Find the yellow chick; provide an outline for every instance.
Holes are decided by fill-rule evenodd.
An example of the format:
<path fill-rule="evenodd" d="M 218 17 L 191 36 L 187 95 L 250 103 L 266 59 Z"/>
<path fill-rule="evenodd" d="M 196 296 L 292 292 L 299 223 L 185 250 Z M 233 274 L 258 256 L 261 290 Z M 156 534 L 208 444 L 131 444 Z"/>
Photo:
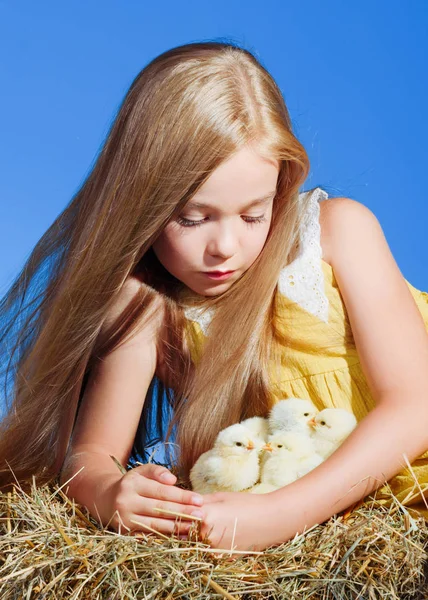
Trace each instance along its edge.
<path fill-rule="evenodd" d="M 248 428 L 249 430 L 260 438 L 266 443 L 269 433 L 269 424 L 267 419 L 259 416 L 255 416 L 241 421 L 241 424 Z"/>
<path fill-rule="evenodd" d="M 238 423 L 224 429 L 218 434 L 213 448 L 201 455 L 190 471 L 190 478 L 193 490 L 199 493 L 211 493 L 219 491 L 238 492 L 251 487 L 259 480 L 259 453 L 262 449 L 264 444 L 262 440 L 255 435 L 244 425 Z"/>
<path fill-rule="evenodd" d="M 248 490 L 250 493 L 259 494 L 268 493 L 274 491 L 278 488 L 270 484 L 263 483 L 259 483 L 254 486 Z"/>
<path fill-rule="evenodd" d="M 350 412 L 344 409 L 338 408 L 327 408 L 316 414 L 314 418 L 310 420 L 309 425 L 312 430 L 311 438 L 314 444 L 316 452 L 325 459 L 335 451 L 357 425 L 357 421 L 354 415 Z"/>
<path fill-rule="evenodd" d="M 298 432 L 290 432 L 278 431 L 268 437 L 268 441 L 271 451 L 264 462 L 261 469 L 260 482 L 276 488 L 277 489 L 291 483 L 300 477 L 308 469 L 313 468 L 322 462 L 321 458 L 315 456 L 314 446 L 310 437 L 304 433 Z"/>
<path fill-rule="evenodd" d="M 294 432 L 285 432 L 277 431 L 276 433 L 269 436 L 268 441 L 264 449 L 261 470 L 261 481 L 248 491 L 258 494 L 271 492 L 303 476 L 323 462 L 323 458 L 315 452 L 315 448 L 311 439 L 306 433 Z"/>
<path fill-rule="evenodd" d="M 274 405 L 271 410 L 268 419 L 270 432 L 273 433 L 277 431 L 289 431 L 305 433 L 310 436 L 312 431 L 308 425 L 309 421 L 319 412 L 315 406 L 310 400 L 298 398 L 288 398 L 290 399 L 281 400 Z"/>

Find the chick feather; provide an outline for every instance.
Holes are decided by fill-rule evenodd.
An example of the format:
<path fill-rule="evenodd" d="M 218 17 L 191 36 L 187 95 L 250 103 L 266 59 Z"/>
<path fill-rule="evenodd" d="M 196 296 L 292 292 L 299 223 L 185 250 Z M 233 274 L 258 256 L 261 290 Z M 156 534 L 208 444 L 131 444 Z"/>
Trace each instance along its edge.
<path fill-rule="evenodd" d="M 268 417 L 269 429 L 271 433 L 278 431 L 289 431 L 305 433 L 311 435 L 311 430 L 307 423 L 318 413 L 318 409 L 310 400 L 298 398 L 288 398 L 277 402 L 272 408 Z"/>
<path fill-rule="evenodd" d="M 298 432 L 278 431 L 268 437 L 268 445 L 271 449 L 270 455 L 268 455 L 261 468 L 260 482 L 269 485 L 273 486 L 277 489 L 291 483 L 310 470 L 322 462 L 321 457 L 317 456 L 311 439 L 306 433 Z"/>
<path fill-rule="evenodd" d="M 251 432 L 260 438 L 266 443 L 269 432 L 269 424 L 267 419 L 259 416 L 254 416 L 256 417 L 251 417 L 241 421 L 241 424 L 248 428 Z"/>
<path fill-rule="evenodd" d="M 275 486 L 270 484 L 264 483 L 258 483 L 247 491 L 251 492 L 249 493 L 260 494 L 268 493 L 279 489 Z"/>
<path fill-rule="evenodd" d="M 190 478 L 193 490 L 199 493 L 211 493 L 219 491 L 228 491 L 233 492 L 242 491 L 253 486 L 259 479 L 259 453 L 262 449 L 264 444 L 262 440 L 242 424 L 238 423 L 224 429 L 218 434 L 213 448 L 200 456 L 190 471 Z"/>
<path fill-rule="evenodd" d="M 356 426 L 357 422 L 356 418 L 351 412 L 341 408 L 328 408 L 319 412 L 309 423 L 312 430 L 311 438 L 313 441 L 316 452 L 325 459 L 329 456 L 337 449 Z"/>

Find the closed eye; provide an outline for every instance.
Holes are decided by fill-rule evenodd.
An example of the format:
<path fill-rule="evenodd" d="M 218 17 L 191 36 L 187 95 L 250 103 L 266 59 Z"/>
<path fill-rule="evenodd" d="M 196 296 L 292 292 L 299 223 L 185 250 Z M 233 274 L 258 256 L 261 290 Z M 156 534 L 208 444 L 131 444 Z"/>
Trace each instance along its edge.
<path fill-rule="evenodd" d="M 193 227 L 202 225 L 206 221 L 203 219 L 198 221 L 192 220 L 187 219 L 183 217 L 177 217 L 177 221 L 181 226 L 186 227 Z M 242 217 L 248 225 L 251 225 L 265 222 L 267 220 L 265 215 L 262 215 L 258 217 Z"/>

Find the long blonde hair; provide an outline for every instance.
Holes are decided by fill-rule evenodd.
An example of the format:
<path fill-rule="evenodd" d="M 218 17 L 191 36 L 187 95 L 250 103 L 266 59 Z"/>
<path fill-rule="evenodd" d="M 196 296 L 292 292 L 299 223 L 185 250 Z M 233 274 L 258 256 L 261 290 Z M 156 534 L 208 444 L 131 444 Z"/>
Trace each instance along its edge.
<path fill-rule="evenodd" d="M 0 425 L 0 489 L 6 489 L 14 480 L 11 470 L 22 485 L 30 481 L 33 474 L 40 485 L 55 479 L 63 464 L 85 383 L 93 365 L 135 331 L 137 325 L 150 318 L 155 299 L 161 297 L 165 306 L 165 318 L 158 342 L 167 370 L 160 391 L 170 390 L 179 449 L 178 467 L 185 479 L 198 456 L 210 447 L 220 429 L 247 416 L 266 414 L 273 397 L 268 364 L 274 364 L 282 343 L 288 343 L 274 327 L 276 287 L 280 271 L 294 256 L 299 249 L 298 228 L 306 208 L 298 193 L 309 172 L 309 156 L 293 134 L 290 118 L 277 83 L 251 52 L 234 44 L 201 41 L 172 48 L 152 60 L 135 78 L 121 105 L 94 166 L 78 192 L 38 242 L 23 268 L 0 303 L 1 364 L 5 378 L 6 415 Z M 279 161 L 280 168 L 271 225 L 264 248 L 250 268 L 224 293 L 215 297 L 195 297 L 159 263 L 151 247 L 167 223 L 176 216 L 217 167 L 237 151 L 250 143 L 262 156 Z M 194 365 L 184 343 L 184 297 L 189 304 L 216 309 L 199 363 Z M 137 298 L 105 335 L 99 335 L 107 314 L 130 275 L 141 279 L 141 288 Z"/>

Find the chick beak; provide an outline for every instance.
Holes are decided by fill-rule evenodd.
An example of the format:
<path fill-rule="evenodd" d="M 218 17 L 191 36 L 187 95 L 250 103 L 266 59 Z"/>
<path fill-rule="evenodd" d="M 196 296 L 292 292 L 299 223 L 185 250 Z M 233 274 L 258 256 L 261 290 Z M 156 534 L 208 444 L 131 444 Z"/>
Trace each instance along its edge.
<path fill-rule="evenodd" d="M 254 445 L 252 441 L 249 441 L 248 445 L 246 446 L 247 450 L 252 450 L 254 449 Z"/>
<path fill-rule="evenodd" d="M 316 422 L 314 418 L 313 418 L 308 421 L 308 426 L 312 428 L 313 429 L 317 428 L 316 427 Z"/>
<path fill-rule="evenodd" d="M 270 452 L 272 452 L 272 447 L 270 443 L 266 443 L 263 447 L 262 450 Z"/>

